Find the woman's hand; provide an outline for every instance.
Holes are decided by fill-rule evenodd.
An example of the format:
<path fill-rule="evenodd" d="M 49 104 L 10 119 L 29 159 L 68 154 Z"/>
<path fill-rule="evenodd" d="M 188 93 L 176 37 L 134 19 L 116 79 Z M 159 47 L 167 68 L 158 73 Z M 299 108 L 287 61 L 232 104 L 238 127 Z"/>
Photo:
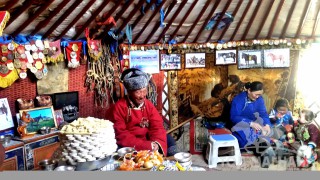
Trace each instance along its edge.
<path fill-rule="evenodd" d="M 269 136 L 271 132 L 271 129 L 269 125 L 265 125 L 262 129 L 265 133 L 265 136 Z"/>
<path fill-rule="evenodd" d="M 253 122 L 250 123 L 250 127 L 251 127 L 256 130 L 258 130 L 256 131 L 262 130 L 262 126 L 260 124 Z"/>
<path fill-rule="evenodd" d="M 152 142 L 151 144 L 152 148 L 152 151 L 158 151 L 159 147 L 159 146 L 156 142 Z"/>

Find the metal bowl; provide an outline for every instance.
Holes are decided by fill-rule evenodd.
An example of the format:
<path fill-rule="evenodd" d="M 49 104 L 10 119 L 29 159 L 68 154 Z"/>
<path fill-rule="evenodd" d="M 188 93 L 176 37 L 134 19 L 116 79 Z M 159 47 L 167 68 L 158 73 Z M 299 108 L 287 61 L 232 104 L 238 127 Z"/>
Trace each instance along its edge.
<path fill-rule="evenodd" d="M 0 139 L 1 144 L 4 144 L 5 145 L 10 143 L 12 138 L 12 136 L 10 135 L 2 135 L 1 134 Z"/>
<path fill-rule="evenodd" d="M 120 157 L 122 157 L 126 155 L 124 154 L 131 153 L 136 150 L 132 147 L 125 147 L 118 149 L 118 151 L 117 152 Z"/>
<path fill-rule="evenodd" d="M 59 166 L 54 169 L 54 171 L 75 171 L 75 167 L 71 166 L 66 166 L 62 165 L 64 166 Z"/>
<path fill-rule="evenodd" d="M 175 160 L 176 160 L 180 163 L 182 163 L 191 161 L 192 155 L 192 154 L 185 152 L 179 152 L 180 153 L 176 153 L 174 156 Z"/>
<path fill-rule="evenodd" d="M 58 165 L 58 161 L 57 160 L 45 159 L 41 161 L 38 163 L 38 164 L 41 170 L 49 171 L 53 171 Z"/>

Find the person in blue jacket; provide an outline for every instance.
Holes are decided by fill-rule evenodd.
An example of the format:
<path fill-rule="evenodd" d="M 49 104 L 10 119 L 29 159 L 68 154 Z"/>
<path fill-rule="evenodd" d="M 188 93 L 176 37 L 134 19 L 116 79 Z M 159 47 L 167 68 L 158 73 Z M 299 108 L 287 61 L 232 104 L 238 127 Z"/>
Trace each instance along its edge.
<path fill-rule="evenodd" d="M 249 149 L 255 153 L 255 154 L 259 154 L 263 157 L 261 161 L 264 162 L 264 157 L 269 157 L 269 162 L 265 163 L 262 167 L 268 167 L 270 162 L 272 161 L 271 157 L 275 155 L 270 144 L 270 136 L 272 135 L 270 119 L 265 106 L 264 100 L 262 96 L 263 92 L 263 83 L 256 81 L 253 82 L 246 82 L 245 87 L 246 91 L 240 93 L 233 98 L 231 105 L 230 116 L 233 126 L 231 129 L 232 133 L 238 140 L 240 148 Z"/>

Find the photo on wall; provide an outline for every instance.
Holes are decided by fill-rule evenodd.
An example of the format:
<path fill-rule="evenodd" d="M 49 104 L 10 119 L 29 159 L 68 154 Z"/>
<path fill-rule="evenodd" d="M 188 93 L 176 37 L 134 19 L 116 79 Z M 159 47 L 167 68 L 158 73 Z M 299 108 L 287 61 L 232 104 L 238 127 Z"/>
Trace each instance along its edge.
<path fill-rule="evenodd" d="M 257 68 L 261 68 L 263 64 L 263 51 L 261 50 L 239 50 L 238 53 L 238 69 L 242 69 Z"/>
<path fill-rule="evenodd" d="M 201 68 L 205 67 L 205 53 L 185 53 L 185 68 Z"/>
<path fill-rule="evenodd" d="M 264 50 L 264 60 L 263 67 L 266 68 L 285 68 L 290 67 L 290 49 L 288 48 L 285 48 L 281 49 L 270 49 Z"/>
<path fill-rule="evenodd" d="M 160 57 L 161 58 L 160 65 L 160 70 L 180 70 L 181 68 L 181 54 L 161 54 Z"/>
<path fill-rule="evenodd" d="M 129 54 L 129 60 L 130 68 L 136 68 L 141 70 L 146 73 L 153 74 L 159 73 L 159 63 L 160 59 L 159 54 L 159 50 L 148 50 L 144 51 L 137 50 L 133 51 L 130 51 Z"/>
<path fill-rule="evenodd" d="M 14 125 L 11 113 L 9 104 L 8 103 L 8 99 L 6 98 L 1 98 L 0 101 L 0 131 L 14 127 Z"/>
<path fill-rule="evenodd" d="M 236 64 L 237 62 L 236 63 L 237 55 L 237 50 L 235 49 L 233 50 L 216 50 L 215 63 L 215 65 L 223 65 Z"/>

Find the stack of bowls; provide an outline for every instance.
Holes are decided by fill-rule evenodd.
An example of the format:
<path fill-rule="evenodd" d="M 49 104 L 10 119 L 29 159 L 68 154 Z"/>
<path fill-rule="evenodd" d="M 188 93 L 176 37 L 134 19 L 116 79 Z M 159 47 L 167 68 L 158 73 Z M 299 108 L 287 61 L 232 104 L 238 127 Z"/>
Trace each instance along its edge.
<path fill-rule="evenodd" d="M 176 153 L 174 156 L 175 160 L 183 167 L 186 169 L 189 169 L 191 167 L 192 163 L 192 154 L 185 152 L 178 152 L 180 153 Z"/>

